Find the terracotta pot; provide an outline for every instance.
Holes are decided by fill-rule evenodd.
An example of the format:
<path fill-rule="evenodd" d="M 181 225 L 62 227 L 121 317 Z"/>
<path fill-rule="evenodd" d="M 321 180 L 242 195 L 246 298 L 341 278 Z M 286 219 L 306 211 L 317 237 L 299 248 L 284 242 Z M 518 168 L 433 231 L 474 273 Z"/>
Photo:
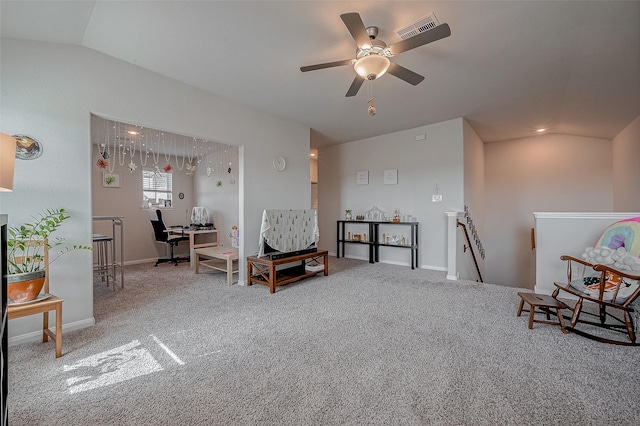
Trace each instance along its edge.
<path fill-rule="evenodd" d="M 19 274 L 11 274 L 7 276 L 8 281 L 7 292 L 8 299 L 15 303 L 30 301 L 36 299 L 40 293 L 44 284 L 45 278 L 45 270 Z"/>

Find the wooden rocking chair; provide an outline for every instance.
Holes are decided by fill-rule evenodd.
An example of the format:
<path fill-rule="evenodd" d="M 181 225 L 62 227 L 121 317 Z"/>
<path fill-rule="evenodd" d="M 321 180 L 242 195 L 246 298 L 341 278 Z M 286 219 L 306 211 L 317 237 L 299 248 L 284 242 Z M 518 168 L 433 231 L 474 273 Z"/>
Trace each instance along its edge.
<path fill-rule="evenodd" d="M 633 315 L 636 309 L 632 306 L 640 294 L 640 275 L 634 275 L 603 264 L 593 264 L 571 256 L 563 255 L 560 259 L 567 262 L 567 283 L 553 283 L 557 287 L 551 295 L 556 299 L 563 291 L 578 298 L 573 307 L 569 325 L 566 329 L 591 339 L 602 342 L 623 345 L 637 346 Z M 605 337 L 606 333 L 599 333 L 598 328 L 627 334 L 629 340 L 621 340 Z M 588 312 L 584 308 L 584 301 L 594 303 L 597 313 Z M 596 321 L 583 320 L 582 315 L 588 315 L 596 317 Z M 581 272 L 579 278 L 573 278 L 574 272 Z M 587 331 L 590 327 L 594 327 L 591 332 Z"/>

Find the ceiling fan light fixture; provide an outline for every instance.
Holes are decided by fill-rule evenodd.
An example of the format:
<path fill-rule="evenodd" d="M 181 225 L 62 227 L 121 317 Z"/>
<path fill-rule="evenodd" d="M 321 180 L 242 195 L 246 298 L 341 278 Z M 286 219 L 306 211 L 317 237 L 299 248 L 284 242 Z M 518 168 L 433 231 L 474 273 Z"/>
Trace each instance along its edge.
<path fill-rule="evenodd" d="M 359 76 L 366 79 L 372 80 L 380 77 L 386 73 L 390 65 L 390 60 L 386 57 L 374 53 L 362 57 L 357 60 L 354 65 L 354 69 Z"/>

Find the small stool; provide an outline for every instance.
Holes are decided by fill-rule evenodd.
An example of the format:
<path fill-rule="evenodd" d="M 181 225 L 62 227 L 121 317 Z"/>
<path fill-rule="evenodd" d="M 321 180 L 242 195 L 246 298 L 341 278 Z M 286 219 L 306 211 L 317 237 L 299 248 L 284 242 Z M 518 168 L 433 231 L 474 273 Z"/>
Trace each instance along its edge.
<path fill-rule="evenodd" d="M 528 328 L 532 330 L 534 322 L 557 325 L 560 325 L 562 332 L 567 333 L 562 316 L 561 309 L 568 309 L 567 305 L 551 296 L 542 294 L 518 292 L 517 294 L 521 299 L 518 310 L 517 316 L 521 315 L 525 302 L 530 306 L 529 313 L 529 319 Z M 535 319 L 535 308 L 539 308 L 545 312 L 547 320 L 541 320 Z M 550 314 L 549 309 L 555 309 L 557 315 L 558 321 L 550 321 Z"/>

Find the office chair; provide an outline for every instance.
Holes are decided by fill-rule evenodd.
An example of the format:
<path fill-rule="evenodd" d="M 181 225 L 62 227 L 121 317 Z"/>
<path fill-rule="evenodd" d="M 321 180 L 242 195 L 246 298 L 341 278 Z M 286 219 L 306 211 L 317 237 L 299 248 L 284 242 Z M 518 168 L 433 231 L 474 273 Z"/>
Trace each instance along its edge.
<path fill-rule="evenodd" d="M 157 216 L 157 220 L 151 219 L 151 223 L 153 227 L 156 242 L 160 242 L 168 245 L 170 252 L 170 258 L 159 258 L 154 266 L 156 266 L 161 263 L 168 262 L 174 263 L 177 267 L 178 262 L 190 261 L 189 257 L 186 258 L 182 257 L 174 257 L 174 247 L 178 245 L 182 241 L 188 241 L 189 237 L 184 235 L 174 236 L 170 234 L 163 221 L 161 212 L 159 209 L 155 211 Z"/>

